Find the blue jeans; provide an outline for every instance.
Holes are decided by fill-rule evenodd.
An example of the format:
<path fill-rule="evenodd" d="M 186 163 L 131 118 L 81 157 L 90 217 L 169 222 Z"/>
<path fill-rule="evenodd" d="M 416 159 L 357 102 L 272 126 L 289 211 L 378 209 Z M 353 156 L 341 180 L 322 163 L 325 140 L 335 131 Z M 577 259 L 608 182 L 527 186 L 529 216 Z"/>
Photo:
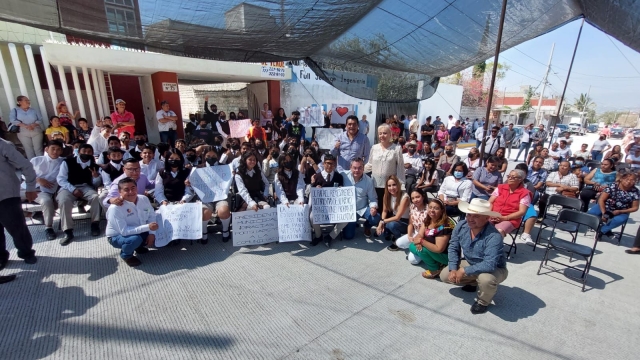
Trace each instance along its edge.
<path fill-rule="evenodd" d="M 472 193 L 470 197 L 470 201 L 475 198 L 479 198 L 485 200 L 489 200 L 490 198 L 490 196 L 484 195 L 477 195 L 473 193 Z"/>
<path fill-rule="evenodd" d="M 519 147 L 519 151 L 516 157 L 516 162 L 523 150 L 525 150 L 524 159 L 525 161 L 530 148 L 530 143 L 528 142 L 521 142 Z"/>
<path fill-rule="evenodd" d="M 371 216 L 370 209 L 371 208 L 367 207 L 362 217 L 366 220 L 364 225 L 366 229 L 366 227 L 377 226 L 381 220 L 381 216 L 379 212 L 377 213 L 375 217 Z M 357 222 L 352 222 L 347 224 L 343 231 L 343 239 L 349 240 L 354 238 L 357 225 Z M 356 214 L 356 218 L 359 218 L 359 215 Z"/>
<path fill-rule="evenodd" d="M 629 213 L 622 213 L 624 214 L 619 214 L 610 219 L 608 223 L 604 224 L 601 228 L 600 233 L 606 233 L 622 225 L 626 222 L 629 217 Z M 602 213 L 599 205 L 596 205 L 589 209 L 588 213 L 596 216 L 601 219 Z"/>
<path fill-rule="evenodd" d="M 396 239 L 401 237 L 403 235 L 407 234 L 408 224 L 408 219 L 402 219 L 398 221 L 392 221 L 388 223 L 385 223 L 385 229 L 384 231 L 385 235 L 390 234 L 394 235 Z"/>
<path fill-rule="evenodd" d="M 110 243 L 113 247 L 121 249 L 120 255 L 122 259 L 126 259 L 132 257 L 135 250 L 143 244 L 146 240 L 149 234 L 148 231 L 140 234 L 125 236 L 120 235 L 110 238 Z"/>
<path fill-rule="evenodd" d="M 476 140 L 476 147 L 479 151 L 480 149 L 480 147 L 482 142 L 480 140 Z"/>
<path fill-rule="evenodd" d="M 592 160 L 599 161 L 601 161 L 603 157 L 603 152 L 601 151 L 592 150 L 591 152 L 592 156 Z"/>
<path fill-rule="evenodd" d="M 160 132 L 160 136 L 161 142 L 168 143 L 172 148 L 177 138 L 177 132 L 175 131 L 162 131 L 164 132 Z"/>

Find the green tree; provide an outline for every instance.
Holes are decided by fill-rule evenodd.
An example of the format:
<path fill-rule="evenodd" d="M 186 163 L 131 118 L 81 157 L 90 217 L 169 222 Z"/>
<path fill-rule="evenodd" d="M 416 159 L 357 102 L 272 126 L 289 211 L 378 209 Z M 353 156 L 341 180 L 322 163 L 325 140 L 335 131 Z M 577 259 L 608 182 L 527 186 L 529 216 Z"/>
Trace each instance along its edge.
<path fill-rule="evenodd" d="M 472 77 L 475 79 L 482 79 L 484 76 L 486 69 L 487 65 L 485 61 L 475 65 L 474 66 L 472 70 Z"/>
<path fill-rule="evenodd" d="M 603 122 L 608 125 L 610 125 L 614 123 L 619 115 L 623 113 L 622 112 L 614 111 L 608 111 L 598 115 L 597 118 L 598 121 Z"/>

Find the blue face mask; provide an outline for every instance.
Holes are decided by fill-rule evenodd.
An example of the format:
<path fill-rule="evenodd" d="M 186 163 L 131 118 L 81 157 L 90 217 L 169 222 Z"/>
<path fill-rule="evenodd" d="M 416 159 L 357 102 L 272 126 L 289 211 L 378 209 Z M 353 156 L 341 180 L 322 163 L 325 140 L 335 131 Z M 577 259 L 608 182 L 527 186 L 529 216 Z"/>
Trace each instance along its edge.
<path fill-rule="evenodd" d="M 453 174 L 456 179 L 460 179 L 464 176 L 463 172 L 459 171 L 454 171 L 454 173 Z"/>
<path fill-rule="evenodd" d="M 77 148 L 73 150 L 74 156 L 78 156 L 79 154 L 79 149 Z"/>
<path fill-rule="evenodd" d="M 578 166 L 582 166 L 583 164 L 583 162 L 581 161 L 575 161 L 575 162 L 574 164 Z"/>

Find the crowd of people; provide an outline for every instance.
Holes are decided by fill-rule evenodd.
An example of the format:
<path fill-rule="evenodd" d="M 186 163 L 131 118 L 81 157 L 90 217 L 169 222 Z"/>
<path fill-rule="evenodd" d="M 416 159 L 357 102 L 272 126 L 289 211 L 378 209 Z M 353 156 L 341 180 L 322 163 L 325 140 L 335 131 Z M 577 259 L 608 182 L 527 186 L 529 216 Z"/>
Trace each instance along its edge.
<path fill-rule="evenodd" d="M 116 100 L 116 111 L 89 128 L 87 121 L 69 113 L 61 103 L 47 130 L 27 99 L 21 95 L 10 123 L 20 128 L 19 137 L 26 151 L 27 159 L 8 141 L 0 141 L 2 186 L 0 204 L 6 211 L 0 212 L 0 270 L 6 266 L 10 254 L 5 249 L 4 227 L 12 236 L 20 258 L 31 265 L 37 261 L 21 209 L 22 202 L 36 202 L 43 210 L 32 217 L 41 219 L 47 240 L 58 239 L 52 222 L 58 208 L 63 233 L 59 243 L 65 247 L 74 241 L 73 208 L 85 213 L 88 205 L 92 237 L 101 235 L 100 218 L 107 218 L 105 233 L 110 244 L 119 249 L 122 260 L 131 267 L 142 264 L 138 256 L 154 246 L 156 229 L 155 209 L 163 205 L 199 201 L 188 180 L 193 169 L 231 165 L 234 181 L 227 199 L 211 203 L 202 203 L 202 245 L 209 243 L 209 225 L 220 225 L 223 243 L 231 240 L 232 212 L 264 209 L 280 204 L 295 206 L 306 204 L 312 187 L 355 186 L 356 222 L 332 224 L 327 231 L 314 222 L 311 247 L 323 243 L 329 247 L 336 238 L 353 239 L 361 222 L 364 235 L 389 240 L 388 251 L 408 250 L 407 260 L 413 265 L 424 263 L 423 277 L 463 286 L 464 291 L 477 291 L 477 301 L 471 308 L 472 313 L 485 313 L 499 285 L 508 275 L 502 239 L 524 225 L 521 240 L 532 245 L 531 230 L 545 215 L 550 196 L 581 198 L 584 210 L 602 219 L 603 225 L 596 237 L 612 236 L 612 230 L 626 222 L 630 213 L 637 211 L 640 197 L 634 172 L 616 172 L 616 165 L 623 161 L 619 147 L 609 150 L 605 141 L 571 154 L 569 137 L 544 147 L 549 136 L 542 124 L 536 133 L 531 125 L 525 127 L 516 161 L 524 150 L 527 159 L 507 173 L 509 153 L 514 139 L 513 125 L 492 126 L 485 138 L 483 118 L 472 122 L 428 117 L 422 126 L 415 116 L 393 115 L 376 128 L 378 143 L 371 145 L 367 134 L 370 123 L 351 114 L 343 125 L 328 124 L 345 128 L 331 149 L 320 149 L 316 140 L 308 141 L 297 110 L 287 116 L 282 108 L 273 113 L 266 104 L 244 138 L 232 138 L 228 122 L 245 116 L 240 112 L 227 115 L 205 99 L 205 113 L 185 139 L 177 138 L 177 117 L 165 100 L 156 114 L 161 143 L 151 145 L 143 132 L 135 130 L 135 120 L 123 100 Z M 636 168 L 640 167 L 640 137 L 625 145 L 626 162 Z M 464 160 L 455 153 L 459 143 L 473 137 L 478 143 Z M 20 171 L 24 190 L 13 173 Z M 600 159 L 596 166 L 587 166 L 587 161 Z M 636 244 L 631 253 L 640 253 L 640 244 Z"/>

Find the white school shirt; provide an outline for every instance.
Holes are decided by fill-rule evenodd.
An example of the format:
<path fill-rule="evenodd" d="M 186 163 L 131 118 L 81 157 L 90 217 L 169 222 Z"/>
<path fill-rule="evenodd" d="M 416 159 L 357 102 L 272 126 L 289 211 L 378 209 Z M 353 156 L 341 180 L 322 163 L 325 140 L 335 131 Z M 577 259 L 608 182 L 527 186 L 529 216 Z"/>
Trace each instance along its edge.
<path fill-rule="evenodd" d="M 56 159 L 51 159 L 47 153 L 45 152 L 43 156 L 39 156 L 35 157 L 30 160 L 36 173 L 36 177 L 46 180 L 51 183 L 55 185 L 53 188 L 49 189 L 45 187 L 42 187 L 38 184 L 36 184 L 36 188 L 40 189 L 43 193 L 53 194 L 57 191 L 57 175 L 58 175 L 60 166 L 63 161 L 63 157 L 59 157 Z"/>
<path fill-rule="evenodd" d="M 156 214 L 147 197 L 143 195 L 137 195 L 137 203 L 126 201 L 120 206 L 109 206 L 106 216 L 107 220 L 107 225 L 105 231 L 106 237 L 125 236 L 129 236 L 148 232 L 155 235 L 155 231 L 149 230 L 149 223 L 156 222 Z"/>
<path fill-rule="evenodd" d="M 158 122 L 158 131 L 161 132 L 165 132 L 171 130 L 176 130 L 177 127 L 176 122 L 172 121 L 166 123 L 162 123 Z M 164 110 L 160 110 L 156 112 L 156 117 L 158 121 L 163 119 L 164 116 L 172 116 L 170 117 L 178 116 L 171 109 L 167 112 L 164 111 Z"/>

